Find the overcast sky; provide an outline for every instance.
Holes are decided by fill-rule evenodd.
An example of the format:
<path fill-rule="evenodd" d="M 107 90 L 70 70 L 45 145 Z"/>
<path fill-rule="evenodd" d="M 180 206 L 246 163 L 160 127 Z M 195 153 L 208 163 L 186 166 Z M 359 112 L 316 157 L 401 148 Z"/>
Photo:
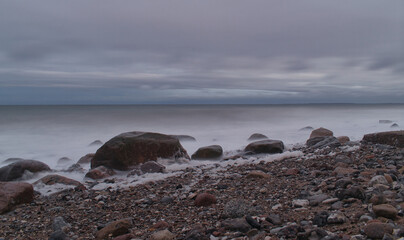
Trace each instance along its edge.
<path fill-rule="evenodd" d="M 80 0 L 58 1 L 51 0 L 31 1 L 5 1 L 0 1 L 0 104 L 93 104 L 148 103 L 338 103 L 342 102 L 365 103 L 404 103 L 404 0 L 342 0 L 338 1 L 324 0 L 287 1 L 283 0 L 200 0 L 144 0 L 132 1 Z"/>

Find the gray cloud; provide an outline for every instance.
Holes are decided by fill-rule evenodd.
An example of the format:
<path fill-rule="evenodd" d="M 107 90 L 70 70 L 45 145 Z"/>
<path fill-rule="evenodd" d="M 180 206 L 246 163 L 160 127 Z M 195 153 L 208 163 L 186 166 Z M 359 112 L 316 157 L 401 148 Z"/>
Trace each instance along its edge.
<path fill-rule="evenodd" d="M 299 1 L 293 2 L 256 0 L 190 1 L 73 1 L 59 2 L 44 0 L 40 4 L 30 1 L 7 1 L 0 3 L 0 86 L 18 93 L 18 88 L 38 88 L 46 100 L 47 92 L 70 91 L 77 102 L 90 100 L 80 96 L 81 90 L 73 94 L 74 89 L 86 89 L 95 92 L 91 102 L 105 102 L 107 97 L 119 102 L 119 96 L 126 96 L 122 101 L 132 102 L 163 101 L 184 101 L 192 99 L 210 102 L 223 98 L 250 102 L 263 101 L 286 102 L 290 101 L 329 102 L 364 102 L 385 101 L 404 102 L 404 84 L 402 80 L 404 69 L 404 27 L 403 2 L 399 0 L 384 2 L 374 0 L 327 2 L 320 0 Z M 49 93 L 49 101 L 67 99 L 66 95 Z M 145 99 L 123 94 L 130 88 Z M 0 104 L 13 103 L 3 98 Z M 188 98 L 181 97 L 180 91 Z M 215 96 L 225 92 L 222 97 Z"/>

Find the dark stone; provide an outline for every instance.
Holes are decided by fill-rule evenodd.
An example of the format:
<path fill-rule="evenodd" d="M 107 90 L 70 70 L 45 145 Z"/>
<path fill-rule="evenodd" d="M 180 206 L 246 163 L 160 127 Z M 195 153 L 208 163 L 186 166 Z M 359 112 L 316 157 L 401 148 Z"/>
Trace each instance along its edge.
<path fill-rule="evenodd" d="M 128 233 L 129 233 L 129 229 L 133 226 L 133 223 L 131 218 L 126 218 L 109 223 L 104 227 L 96 233 L 96 238 L 94 238 L 98 240 L 107 239 L 108 235 L 117 236 L 122 235 Z"/>
<path fill-rule="evenodd" d="M 341 144 L 338 140 L 338 139 L 332 136 L 327 136 L 329 137 L 317 137 L 311 138 L 306 141 L 306 145 L 311 148 L 316 149 L 328 147 L 333 148 L 341 146 Z"/>
<path fill-rule="evenodd" d="M 402 148 L 404 147 L 404 130 L 400 130 L 402 131 L 397 131 L 383 132 L 368 134 L 364 135 L 363 140 L 365 142 L 367 142 L 377 144 L 384 144 Z"/>
<path fill-rule="evenodd" d="M 193 137 L 188 135 L 168 135 L 168 136 L 178 139 L 178 140 L 183 142 L 186 141 L 191 141 L 193 142 L 197 140 Z"/>
<path fill-rule="evenodd" d="M 62 231 L 55 231 L 57 232 L 53 232 L 48 239 L 49 240 L 68 240 L 68 236 Z"/>
<path fill-rule="evenodd" d="M 65 222 L 65 221 L 62 216 L 61 218 L 60 216 L 58 217 L 57 217 L 53 219 L 52 230 L 56 232 L 59 231 L 64 231 L 64 229 L 71 227 L 71 225 Z"/>
<path fill-rule="evenodd" d="M 307 127 L 304 127 L 298 130 L 301 131 L 312 131 L 314 128 L 310 126 L 305 126 Z"/>
<path fill-rule="evenodd" d="M 33 173 L 45 171 L 49 171 L 51 170 L 49 166 L 39 161 L 33 160 L 21 160 L 16 162 L 15 162 L 1 168 L 0 169 L 0 181 L 11 181 L 16 180 L 22 177 L 25 171 L 28 171 Z"/>
<path fill-rule="evenodd" d="M 265 220 L 275 225 L 281 225 L 283 222 L 278 214 L 271 214 L 265 218 Z"/>
<path fill-rule="evenodd" d="M 0 182 L 0 214 L 4 213 L 11 210 L 13 207 L 23 203 L 28 203 L 32 202 L 34 198 L 34 194 L 33 187 L 32 185 L 28 183 L 18 182 Z"/>
<path fill-rule="evenodd" d="M 276 140 L 261 140 L 263 141 L 259 141 L 251 143 L 248 145 L 247 146 L 244 150 L 246 152 L 254 154 L 269 153 L 269 154 L 282 153 L 284 149 L 284 145 L 282 141 Z"/>
<path fill-rule="evenodd" d="M 123 133 L 111 139 L 98 149 L 94 157 L 91 162 L 91 168 L 95 168 L 102 165 L 111 168 L 121 170 L 129 170 L 135 166 L 148 161 L 156 161 L 158 158 L 173 159 L 177 160 L 182 158 L 189 159 L 189 157 L 185 149 L 183 148 L 178 139 L 163 134 L 146 132 L 130 132 L 126 133 Z"/>
<path fill-rule="evenodd" d="M 393 124 L 389 127 L 394 128 L 399 128 L 399 125 L 396 123 Z"/>
<path fill-rule="evenodd" d="M 163 173 L 165 171 L 166 167 L 154 161 L 150 161 L 145 163 L 140 166 L 140 170 L 144 173 Z"/>
<path fill-rule="evenodd" d="M 221 226 L 227 230 L 232 231 L 237 231 L 245 233 L 249 231 L 251 228 L 251 227 L 244 218 L 237 218 L 235 219 L 230 219 L 224 220 L 221 224 Z"/>
<path fill-rule="evenodd" d="M 340 162 L 344 163 L 349 164 L 353 163 L 352 159 L 349 157 L 345 155 L 341 154 L 339 156 L 338 154 L 335 158 L 335 162 L 337 163 Z"/>
<path fill-rule="evenodd" d="M 335 186 L 336 188 L 340 188 L 344 189 L 349 185 L 353 184 L 353 182 L 349 179 L 340 179 L 335 182 Z"/>
<path fill-rule="evenodd" d="M 354 186 L 347 189 L 341 189 L 336 191 L 335 196 L 339 198 L 341 200 L 349 198 L 356 198 L 361 200 L 365 200 L 366 196 L 363 189 L 359 187 L 355 186 Z"/>
<path fill-rule="evenodd" d="M 109 169 L 103 166 L 99 166 L 95 168 L 90 170 L 85 176 L 86 177 L 90 178 L 95 180 L 109 177 L 115 174 L 115 171 L 111 169 Z"/>
<path fill-rule="evenodd" d="M 261 226 L 255 219 L 248 215 L 248 216 L 245 217 L 246 220 L 248 224 L 254 228 L 259 229 L 257 230 L 261 229 Z"/>
<path fill-rule="evenodd" d="M 254 141 L 267 139 L 269 138 L 265 135 L 259 133 L 255 133 L 251 135 L 248 139 L 248 141 Z"/>
<path fill-rule="evenodd" d="M 277 234 L 279 236 L 285 237 L 288 238 L 293 238 L 298 235 L 299 232 L 304 232 L 304 229 L 301 227 L 297 225 L 290 225 L 281 229 Z"/>
<path fill-rule="evenodd" d="M 210 160 L 219 159 L 221 158 L 223 154 L 223 150 L 221 146 L 217 145 L 212 145 L 210 146 L 202 147 L 197 150 L 194 154 L 193 153 L 191 159 L 204 160 Z"/>
<path fill-rule="evenodd" d="M 319 212 L 321 213 L 315 215 L 313 219 L 313 224 L 319 226 L 317 227 L 322 227 L 326 225 L 327 225 L 327 219 L 329 215 L 328 212 L 324 211 L 323 212 Z"/>
<path fill-rule="evenodd" d="M 167 204 L 175 202 L 174 201 L 174 199 L 172 197 L 166 196 L 161 199 L 161 203 Z"/>
<path fill-rule="evenodd" d="M 210 239 L 206 233 L 206 228 L 199 224 L 195 226 L 186 234 L 185 239 L 186 240 L 208 240 Z"/>
<path fill-rule="evenodd" d="M 99 140 L 97 140 L 93 141 L 93 142 L 88 145 L 90 146 L 98 146 L 103 144 L 103 142 Z"/>

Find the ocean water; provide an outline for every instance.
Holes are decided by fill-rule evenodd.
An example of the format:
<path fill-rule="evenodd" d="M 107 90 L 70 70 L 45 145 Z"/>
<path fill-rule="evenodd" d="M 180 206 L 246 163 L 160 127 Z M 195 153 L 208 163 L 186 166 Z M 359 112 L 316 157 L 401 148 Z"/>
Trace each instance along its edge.
<path fill-rule="evenodd" d="M 303 131 L 299 129 L 309 126 L 315 128 L 324 127 L 333 131 L 335 136 L 347 135 L 353 140 L 361 140 L 364 134 L 368 133 L 403 129 L 404 123 L 404 105 L 334 105 L 157 105 L 91 106 L 0 106 L 0 166 L 5 165 L 4 160 L 11 158 L 35 159 L 47 163 L 52 169 L 62 169 L 66 167 L 57 163 L 60 158 L 65 157 L 72 160 L 66 164 L 75 163 L 78 159 L 86 154 L 95 152 L 99 146 L 89 146 L 93 141 L 98 140 L 104 142 L 121 133 L 131 131 L 149 131 L 170 134 L 183 134 L 190 135 L 196 138 L 197 142 L 183 142 L 182 144 L 190 155 L 200 147 L 215 144 L 221 145 L 226 153 L 243 149 L 248 143 L 247 138 L 254 133 L 262 133 L 273 139 L 281 140 L 289 147 L 295 144 L 304 143 L 310 135 L 310 131 Z M 380 124 L 378 120 L 391 120 L 392 123 Z M 400 128 L 390 128 L 393 123 L 397 123 Z M 83 176 L 75 176 L 77 180 Z"/>

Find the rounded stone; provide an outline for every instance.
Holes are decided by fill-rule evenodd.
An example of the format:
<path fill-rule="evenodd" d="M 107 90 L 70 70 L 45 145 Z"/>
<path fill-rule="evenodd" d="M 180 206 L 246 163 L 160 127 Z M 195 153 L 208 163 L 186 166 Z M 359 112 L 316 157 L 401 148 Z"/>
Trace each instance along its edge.
<path fill-rule="evenodd" d="M 216 203 L 217 201 L 215 196 L 209 193 L 201 193 L 196 196 L 195 203 L 196 206 L 209 206 Z"/>

